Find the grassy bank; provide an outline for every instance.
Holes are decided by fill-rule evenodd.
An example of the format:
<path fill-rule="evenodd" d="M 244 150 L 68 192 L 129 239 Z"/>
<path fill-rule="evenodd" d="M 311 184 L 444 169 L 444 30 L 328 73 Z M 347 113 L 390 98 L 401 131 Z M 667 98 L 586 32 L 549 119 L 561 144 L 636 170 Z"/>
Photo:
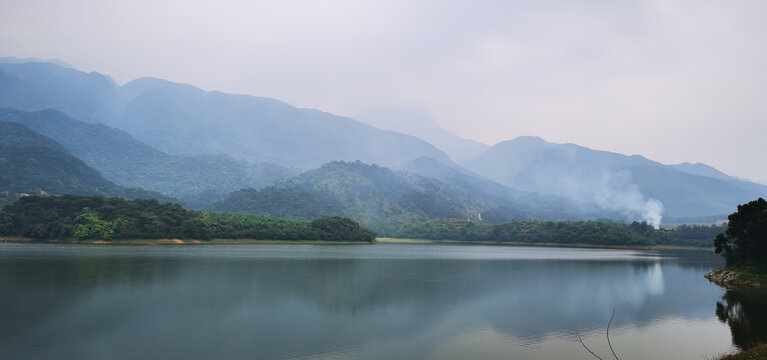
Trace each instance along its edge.
<path fill-rule="evenodd" d="M 716 360 L 767 360 L 767 344 L 760 344 L 748 350 L 740 352 L 735 354 L 725 355 Z"/>
<path fill-rule="evenodd" d="M 767 285 L 767 275 L 762 268 L 748 265 L 738 265 L 734 266 L 728 266 L 717 269 L 703 276 L 711 281 L 725 287 L 732 288 L 758 288 L 764 285 Z"/>

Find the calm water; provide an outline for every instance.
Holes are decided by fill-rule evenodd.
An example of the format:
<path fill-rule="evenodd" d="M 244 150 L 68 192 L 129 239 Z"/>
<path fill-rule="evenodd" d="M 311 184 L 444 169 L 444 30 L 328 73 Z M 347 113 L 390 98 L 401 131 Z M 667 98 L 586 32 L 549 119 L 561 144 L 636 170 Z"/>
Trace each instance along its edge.
<path fill-rule="evenodd" d="M 763 309 L 764 299 L 728 293 L 701 276 L 721 264 L 719 258 L 707 253 L 505 247 L 417 245 L 338 246 L 287 245 L 153 246 L 103 246 L 0 244 L 0 359 L 471 359 L 592 359 L 577 341 L 576 331 L 590 348 L 604 358 L 610 357 L 604 331 L 613 307 L 617 311 L 609 334 L 618 356 L 628 359 L 704 359 L 745 345 L 763 332 L 746 317 L 761 314 L 742 314 L 744 308 Z"/>

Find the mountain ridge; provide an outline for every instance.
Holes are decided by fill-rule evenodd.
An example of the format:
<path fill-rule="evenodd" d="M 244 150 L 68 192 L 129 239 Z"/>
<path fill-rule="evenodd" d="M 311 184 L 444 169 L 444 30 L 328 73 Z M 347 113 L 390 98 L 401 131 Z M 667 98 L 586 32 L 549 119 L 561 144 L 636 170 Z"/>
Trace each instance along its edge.
<path fill-rule="evenodd" d="M 242 172 L 243 162 L 257 163 L 272 162 L 291 169 L 296 173 L 317 168 L 334 161 L 360 162 L 395 169 L 403 169 L 429 176 L 473 196 L 480 196 L 485 204 L 511 205 L 504 215 L 523 208 L 529 213 L 519 216 L 541 216 L 539 203 L 552 207 L 566 205 L 568 216 L 596 216 L 618 212 L 627 220 L 647 220 L 657 226 L 662 216 L 677 218 L 707 217 L 729 213 L 738 204 L 766 194 L 767 186 L 731 177 L 705 164 L 664 165 L 641 156 L 594 150 L 575 144 L 551 144 L 538 137 L 521 137 L 496 144 L 459 166 L 443 151 L 418 137 L 375 128 L 357 120 L 312 109 L 301 109 L 275 99 L 203 90 L 193 86 L 154 78 L 140 78 L 119 86 L 107 75 L 83 72 L 50 63 L 21 63 L 17 61 L 0 62 L 0 106 L 32 111 L 53 108 L 74 119 L 118 128 L 132 138 L 167 156 L 183 157 L 200 166 L 223 165 L 207 172 Z M 139 176 L 139 172 L 120 174 L 108 164 L 125 160 L 103 157 L 99 169 L 111 179 Z M 270 183 L 236 182 L 220 187 L 229 191 L 241 186 L 257 188 Z M 90 164 L 97 165 L 99 153 L 90 150 L 77 153 Z M 220 193 L 200 196 L 201 203 L 224 195 Z M 142 186 L 159 179 L 147 179 L 147 183 L 127 182 L 121 184 Z M 172 186 L 173 176 L 168 175 L 163 186 Z M 152 152 L 145 152 L 150 157 L 162 157 Z M 72 150 L 74 145 L 58 138 Z M 561 216 L 563 212 L 552 209 L 552 213 Z M 428 164 L 422 159 L 433 159 L 435 163 Z M 246 171 L 245 178 L 254 173 Z M 496 193 L 497 199 L 489 200 Z"/>
<path fill-rule="evenodd" d="M 640 155 L 625 155 L 613 152 L 590 149 L 581 145 L 549 143 L 539 137 L 519 137 L 495 145 L 479 156 L 463 164 L 468 169 L 506 186 L 528 191 L 559 196 L 574 200 L 585 201 L 592 199 L 606 209 L 618 210 L 623 209 L 632 217 L 640 216 L 659 225 L 661 216 L 676 218 L 692 218 L 728 213 L 739 204 L 767 193 L 767 187 L 733 178 L 709 166 L 665 165 L 648 159 Z M 700 173 L 707 173 L 714 176 L 705 176 Z"/>
<path fill-rule="evenodd" d="M 18 64 L 0 63 L 0 106 L 36 112 L 48 108 L 59 110 L 73 118 L 90 123 L 102 123 L 126 131 L 136 139 L 167 153 L 176 155 L 189 154 L 222 153 L 240 159 L 255 162 L 275 162 L 285 166 L 308 170 L 333 160 L 358 161 L 393 166 L 420 156 L 449 160 L 446 154 L 425 141 L 409 135 L 379 129 L 355 120 L 312 109 L 299 109 L 278 100 L 244 95 L 233 95 L 215 91 L 205 91 L 191 85 L 176 83 L 154 78 L 138 79 L 120 86 L 107 76 L 96 73 L 88 74 L 49 63 L 26 63 Z"/>

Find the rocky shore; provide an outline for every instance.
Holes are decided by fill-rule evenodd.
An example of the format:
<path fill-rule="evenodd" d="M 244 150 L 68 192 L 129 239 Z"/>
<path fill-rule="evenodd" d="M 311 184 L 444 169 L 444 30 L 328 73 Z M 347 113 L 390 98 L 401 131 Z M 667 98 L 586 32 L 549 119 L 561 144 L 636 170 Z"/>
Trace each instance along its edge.
<path fill-rule="evenodd" d="M 704 276 L 708 280 L 726 288 L 760 288 L 762 283 L 765 283 L 765 275 L 754 274 L 734 267 L 724 267 L 712 271 Z"/>

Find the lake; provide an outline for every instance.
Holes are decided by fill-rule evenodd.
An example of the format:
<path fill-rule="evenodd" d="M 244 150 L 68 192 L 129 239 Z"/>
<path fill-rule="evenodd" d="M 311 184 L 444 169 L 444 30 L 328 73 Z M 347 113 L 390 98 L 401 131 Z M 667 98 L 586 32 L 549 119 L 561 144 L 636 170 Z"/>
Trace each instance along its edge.
<path fill-rule="evenodd" d="M 115 246 L 0 243 L 0 359 L 593 359 L 577 338 L 604 359 L 612 358 L 605 333 L 613 308 L 616 314 L 610 328 L 610 340 L 618 356 L 627 359 L 705 359 L 744 346 L 731 329 L 744 304 L 751 302 L 763 308 L 763 299 L 744 300 L 703 279 L 703 275 L 723 263 L 717 255 L 699 251 L 649 251 L 490 246 L 414 245 L 233 245 L 193 246 Z"/>

